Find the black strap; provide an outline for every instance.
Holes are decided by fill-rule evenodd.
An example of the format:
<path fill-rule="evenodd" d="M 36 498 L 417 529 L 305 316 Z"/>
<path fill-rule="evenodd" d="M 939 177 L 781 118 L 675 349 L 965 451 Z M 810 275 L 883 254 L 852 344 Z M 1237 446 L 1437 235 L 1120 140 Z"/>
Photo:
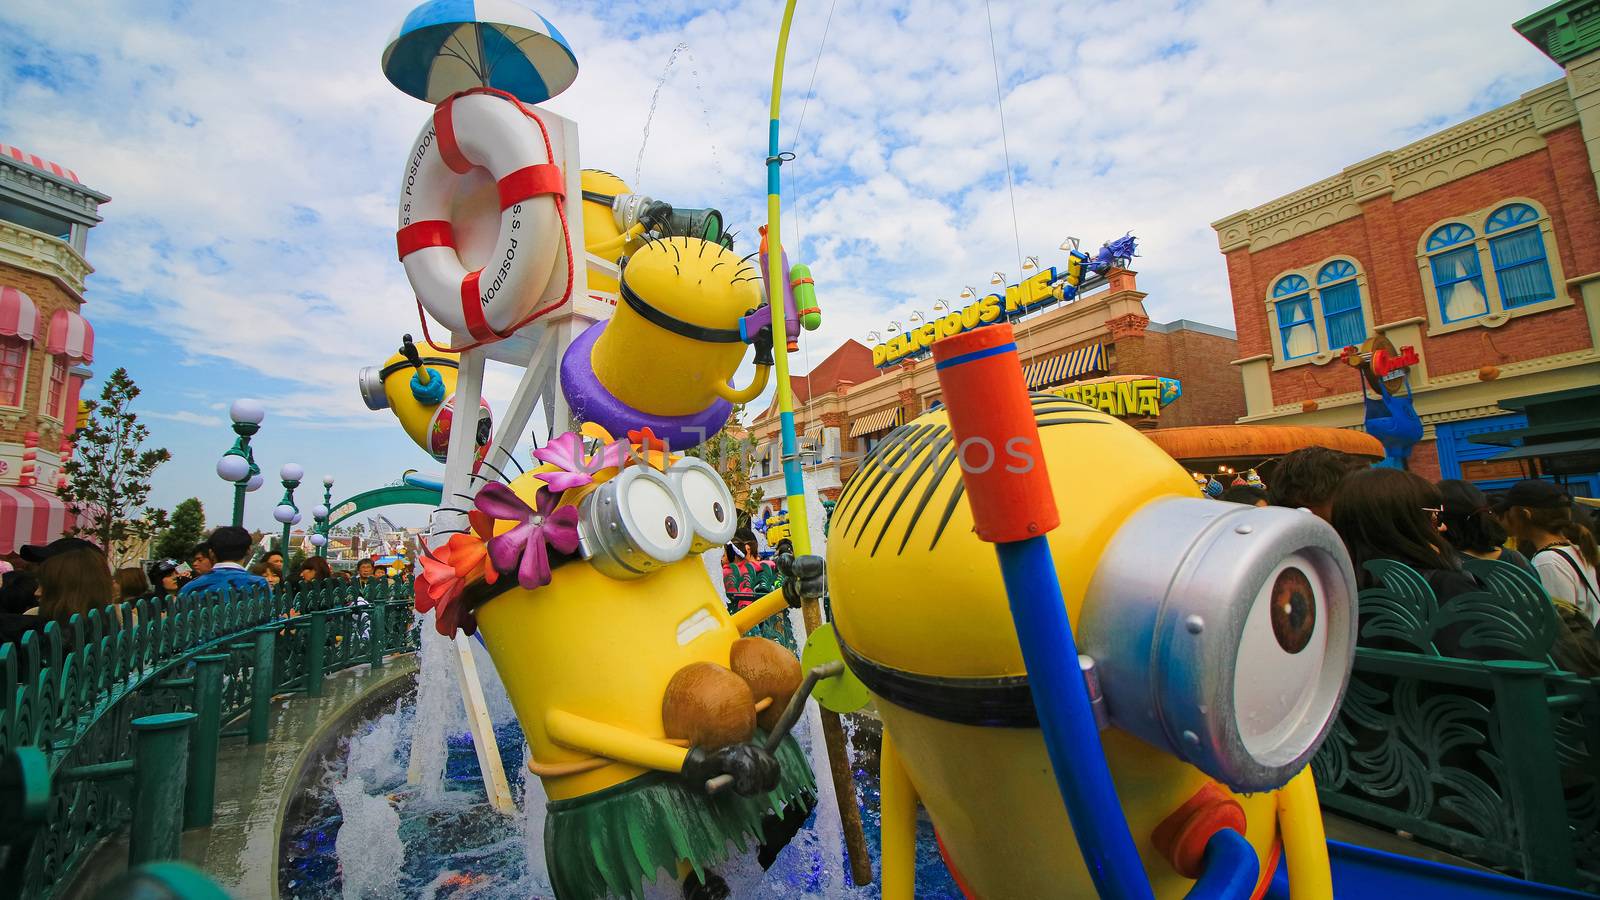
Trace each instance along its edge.
<path fill-rule="evenodd" d="M 1600 604 L 1600 594 L 1596 593 L 1595 589 L 1591 584 L 1581 568 L 1573 558 L 1558 548 L 1565 546 L 1572 546 L 1569 544 L 1552 544 L 1540 549 L 1538 553 L 1552 552 L 1567 563 L 1573 570 L 1579 583 L 1590 596 L 1596 599 L 1597 604 Z"/>
<path fill-rule="evenodd" d="M 584 190 L 581 195 L 585 201 L 598 203 L 609 207 L 612 206 L 616 198 L 614 195 L 609 195 L 594 191 Z"/>
<path fill-rule="evenodd" d="M 624 272 L 624 277 L 619 286 L 619 293 L 628 306 L 647 321 L 669 332 L 706 343 L 744 343 L 738 329 L 722 329 L 706 327 L 678 319 L 650 305 L 628 286 Z"/>
<path fill-rule="evenodd" d="M 953 723 L 990 727 L 1039 728 L 1039 723 L 1027 675 L 988 678 L 928 676 L 898 670 L 864 658 L 850 647 L 835 630 L 845 663 L 873 694 L 908 710 Z"/>
<path fill-rule="evenodd" d="M 454 369 L 458 369 L 458 361 L 439 357 L 421 357 L 421 361 L 424 366 L 432 365 Z M 403 360 L 384 367 L 379 372 L 380 379 L 385 379 L 390 375 L 398 371 L 413 368 L 413 364 L 407 360 Z"/>

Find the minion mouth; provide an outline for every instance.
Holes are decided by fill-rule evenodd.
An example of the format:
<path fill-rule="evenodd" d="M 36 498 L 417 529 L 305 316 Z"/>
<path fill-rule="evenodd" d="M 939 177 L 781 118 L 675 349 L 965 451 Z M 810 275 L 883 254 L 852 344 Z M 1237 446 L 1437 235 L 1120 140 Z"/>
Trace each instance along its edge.
<path fill-rule="evenodd" d="M 705 607 L 701 607 L 677 625 L 677 642 L 681 647 L 690 643 L 701 635 L 717 631 L 719 626 L 716 620 Z"/>

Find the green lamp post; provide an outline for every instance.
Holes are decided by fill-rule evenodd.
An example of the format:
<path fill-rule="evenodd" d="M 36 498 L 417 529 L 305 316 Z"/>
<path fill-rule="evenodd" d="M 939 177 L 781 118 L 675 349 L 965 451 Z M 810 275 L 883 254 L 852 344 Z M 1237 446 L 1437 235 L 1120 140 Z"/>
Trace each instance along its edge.
<path fill-rule="evenodd" d="M 230 406 L 230 415 L 233 430 L 237 436 L 233 446 L 222 456 L 216 467 L 217 474 L 224 480 L 234 484 L 234 501 L 232 522 L 234 526 L 243 527 L 245 492 L 258 490 L 264 482 L 260 469 L 254 459 L 250 444 L 251 439 L 258 431 L 266 413 L 261 403 L 251 399 L 238 399 Z"/>
<path fill-rule="evenodd" d="M 290 576 L 289 558 L 289 543 L 291 526 L 301 521 L 302 516 L 295 504 L 293 494 L 304 476 L 304 469 L 296 463 L 286 463 L 280 469 L 280 478 L 285 490 L 284 496 L 273 512 L 274 519 L 283 525 L 282 540 L 279 548 L 284 557 L 285 581 Z"/>
<path fill-rule="evenodd" d="M 330 511 L 331 507 L 331 493 L 334 480 L 331 475 L 323 478 L 323 483 L 325 490 L 323 502 L 312 509 L 315 525 L 314 533 L 308 538 L 316 550 L 317 555 L 325 558 L 331 535 Z"/>

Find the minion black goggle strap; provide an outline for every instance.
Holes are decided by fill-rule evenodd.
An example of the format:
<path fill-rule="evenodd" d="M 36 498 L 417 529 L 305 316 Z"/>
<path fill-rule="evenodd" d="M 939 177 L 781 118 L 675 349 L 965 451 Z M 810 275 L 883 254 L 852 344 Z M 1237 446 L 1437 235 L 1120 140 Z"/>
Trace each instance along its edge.
<path fill-rule="evenodd" d="M 940 720 L 960 724 L 990 727 L 1038 728 L 1039 722 L 1027 676 L 975 677 L 940 677 L 908 672 L 867 659 L 850 647 L 836 631 L 840 650 L 849 669 L 874 694 L 905 709 Z"/>
<path fill-rule="evenodd" d="M 413 362 L 407 360 L 402 360 L 382 367 L 379 371 L 379 379 L 386 379 L 394 373 L 414 368 Z M 457 369 L 459 364 L 456 360 L 430 356 L 419 358 L 423 366 L 435 366 L 452 369 Z"/>
<path fill-rule="evenodd" d="M 619 286 L 620 295 L 628 307 L 648 322 L 674 334 L 705 343 L 745 343 L 740 329 L 711 328 L 679 319 L 651 305 L 629 287 L 625 274 Z"/>

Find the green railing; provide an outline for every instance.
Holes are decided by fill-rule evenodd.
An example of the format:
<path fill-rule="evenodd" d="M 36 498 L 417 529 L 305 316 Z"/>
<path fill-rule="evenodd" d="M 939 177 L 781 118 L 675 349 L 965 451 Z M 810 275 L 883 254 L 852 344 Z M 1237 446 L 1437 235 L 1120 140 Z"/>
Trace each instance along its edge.
<path fill-rule="evenodd" d="M 1536 579 L 1511 565 L 1473 560 L 1468 563 L 1490 589 L 1439 604 L 1424 578 L 1401 564 L 1381 560 L 1367 565 L 1380 584 L 1360 595 L 1361 636 L 1352 677 L 1337 724 L 1312 764 L 1324 808 L 1384 827 L 1498 870 L 1537 881 L 1596 891 L 1600 884 L 1600 682 L 1556 670 L 1549 653 L 1561 624 Z M 1437 648 L 1440 642 L 1476 656 L 1516 657 L 1483 661 L 1447 657 Z"/>
<path fill-rule="evenodd" d="M 177 857 L 182 829 L 212 824 L 218 751 L 222 739 L 240 737 L 253 744 L 268 740 L 272 698 L 296 692 L 318 696 L 326 673 L 362 664 L 381 666 L 386 655 L 417 649 L 410 584 L 386 579 L 367 583 L 335 582 L 295 589 L 170 597 L 95 610 L 63 627 L 53 623 L 0 651 L 0 896 L 51 897 L 63 889 L 104 838 L 127 827 L 130 865 Z"/>

